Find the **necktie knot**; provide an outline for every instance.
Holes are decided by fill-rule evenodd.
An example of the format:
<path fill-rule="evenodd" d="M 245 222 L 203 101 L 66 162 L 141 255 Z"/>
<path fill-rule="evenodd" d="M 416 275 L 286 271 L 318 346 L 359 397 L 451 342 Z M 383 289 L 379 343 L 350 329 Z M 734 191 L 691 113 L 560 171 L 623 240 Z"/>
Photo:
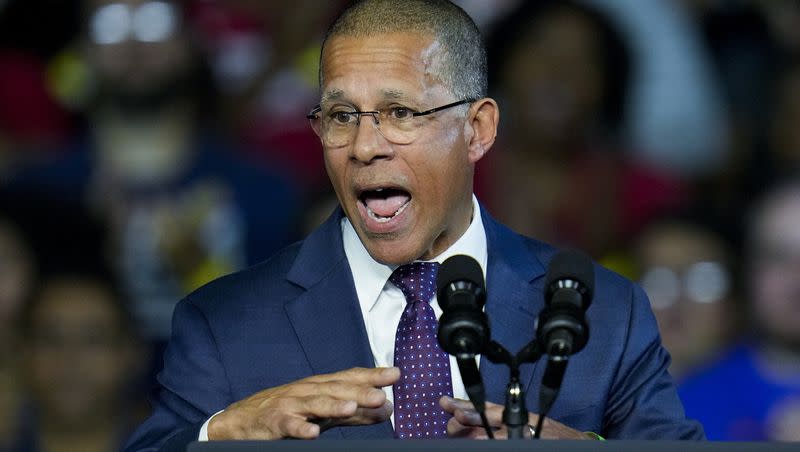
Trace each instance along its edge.
<path fill-rule="evenodd" d="M 413 262 L 413 263 L 400 266 L 392 273 L 389 280 L 402 291 L 408 303 L 422 302 L 429 303 L 433 298 L 435 291 L 437 274 L 440 264 L 436 262 Z"/>

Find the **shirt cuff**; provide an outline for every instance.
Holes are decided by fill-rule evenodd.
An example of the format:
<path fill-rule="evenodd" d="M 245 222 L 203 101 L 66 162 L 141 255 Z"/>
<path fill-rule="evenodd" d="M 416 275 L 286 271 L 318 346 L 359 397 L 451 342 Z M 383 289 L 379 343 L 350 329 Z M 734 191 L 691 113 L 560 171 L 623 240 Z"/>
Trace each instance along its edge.
<path fill-rule="evenodd" d="M 209 441 L 208 434 L 208 427 L 211 420 L 216 416 L 224 411 L 225 410 L 220 410 L 213 415 L 201 426 L 198 437 L 198 441 L 205 442 L 205 441 Z"/>

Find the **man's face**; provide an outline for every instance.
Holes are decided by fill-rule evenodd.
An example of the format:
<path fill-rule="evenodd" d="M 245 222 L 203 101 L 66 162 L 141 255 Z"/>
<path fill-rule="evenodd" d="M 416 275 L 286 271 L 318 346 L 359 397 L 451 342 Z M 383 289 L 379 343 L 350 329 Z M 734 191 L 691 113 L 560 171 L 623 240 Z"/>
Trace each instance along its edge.
<path fill-rule="evenodd" d="M 85 422 L 92 417 L 107 415 L 114 409 L 133 366 L 131 343 L 120 330 L 120 319 L 112 306 L 111 295 L 102 286 L 82 281 L 57 281 L 49 284 L 41 295 L 42 299 L 33 312 L 26 352 L 28 379 L 34 398 L 39 402 L 41 410 L 50 418 L 66 425 Z"/>
<path fill-rule="evenodd" d="M 546 14 L 522 36 L 508 60 L 507 67 L 502 76 L 502 86 L 506 89 L 509 102 L 516 106 L 520 116 L 519 125 L 527 136 L 559 142 L 569 138 L 586 128 L 586 122 L 594 119 L 603 99 L 603 68 L 602 47 L 597 41 L 598 32 L 596 26 L 569 8 L 557 8 Z"/>
<path fill-rule="evenodd" d="M 474 164 L 480 156 L 468 148 L 473 129 L 464 111 L 468 107 L 458 107 L 418 118 L 423 124 L 416 139 L 409 144 L 399 145 L 386 139 L 374 125 L 372 118 L 364 116 L 348 145 L 336 147 L 323 145 L 326 168 L 340 203 L 370 255 L 379 262 L 398 265 L 418 259 L 430 259 L 444 251 L 462 235 L 469 224 L 472 212 L 471 199 Z M 380 110 L 399 106 L 422 111 L 457 101 L 438 77 L 438 62 L 442 55 L 441 45 L 435 40 L 415 34 L 391 33 L 358 38 L 334 37 L 326 44 L 322 58 L 323 71 L 322 102 L 323 113 L 337 107 L 363 111 Z"/>
<path fill-rule="evenodd" d="M 730 297 L 729 275 L 725 263 L 725 253 L 723 245 L 718 238 L 710 233 L 689 224 L 664 223 L 650 228 L 639 241 L 637 249 L 643 272 L 641 282 L 651 302 L 663 342 L 672 357 L 670 371 L 673 376 L 679 376 L 692 367 L 702 362 L 727 339 L 730 321 L 733 315 Z"/>
<path fill-rule="evenodd" d="M 800 221 L 800 192 L 794 191 L 765 209 L 752 247 L 753 251 L 752 271 L 750 275 L 750 287 L 755 316 L 760 325 L 774 339 L 800 348 L 800 331 L 797 327 L 800 322 L 800 279 L 798 275 L 800 271 L 800 230 L 797 226 Z"/>
<path fill-rule="evenodd" d="M 146 96 L 170 86 L 185 75 L 192 65 L 189 37 L 180 22 L 180 11 L 172 1 L 132 0 L 95 0 L 89 10 L 87 37 L 85 48 L 88 61 L 105 89 L 128 96 Z"/>

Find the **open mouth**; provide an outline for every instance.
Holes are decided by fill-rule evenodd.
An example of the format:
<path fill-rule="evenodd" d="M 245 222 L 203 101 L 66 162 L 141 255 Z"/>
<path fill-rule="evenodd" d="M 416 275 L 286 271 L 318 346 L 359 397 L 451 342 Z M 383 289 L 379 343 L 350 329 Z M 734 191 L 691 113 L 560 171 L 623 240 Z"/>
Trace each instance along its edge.
<path fill-rule="evenodd" d="M 385 223 L 390 221 L 404 211 L 410 203 L 412 197 L 407 191 L 396 188 L 378 188 L 361 192 L 358 198 L 361 203 L 365 206 L 367 214 L 371 220 L 381 223 Z"/>

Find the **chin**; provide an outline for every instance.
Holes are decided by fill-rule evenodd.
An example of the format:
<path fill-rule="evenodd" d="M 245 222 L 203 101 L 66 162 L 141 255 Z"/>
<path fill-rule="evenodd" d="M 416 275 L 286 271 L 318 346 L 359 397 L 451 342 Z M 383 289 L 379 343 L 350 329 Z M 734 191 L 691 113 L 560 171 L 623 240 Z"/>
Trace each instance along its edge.
<path fill-rule="evenodd" d="M 378 262 L 387 265 L 400 265 L 407 264 L 416 260 L 424 253 L 404 247 L 408 240 L 406 239 L 376 239 L 368 239 L 368 243 L 364 243 L 365 247 L 372 258 Z"/>

